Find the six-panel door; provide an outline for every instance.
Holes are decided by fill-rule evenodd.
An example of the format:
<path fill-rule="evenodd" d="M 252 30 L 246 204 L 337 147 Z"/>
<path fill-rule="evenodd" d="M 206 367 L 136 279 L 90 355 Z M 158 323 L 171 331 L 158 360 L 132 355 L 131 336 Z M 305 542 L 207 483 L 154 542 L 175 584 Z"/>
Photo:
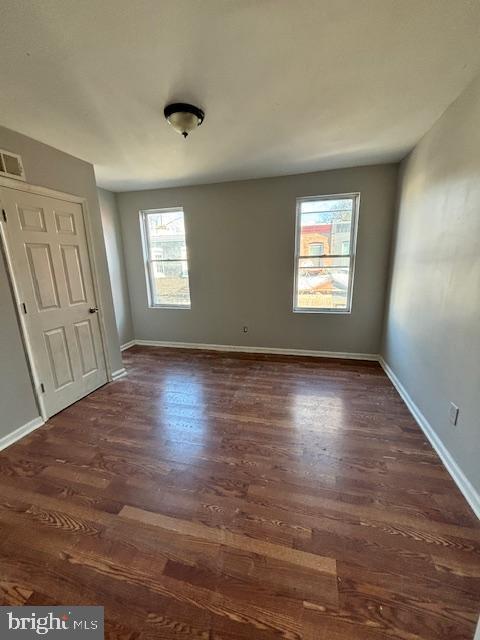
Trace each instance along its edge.
<path fill-rule="evenodd" d="M 26 310 L 25 319 L 30 346 L 46 412 L 49 417 L 107 382 L 105 360 L 87 245 L 82 208 L 79 204 L 12 189 L 1 188 L 2 207 L 7 211 L 7 239 L 17 285 Z"/>

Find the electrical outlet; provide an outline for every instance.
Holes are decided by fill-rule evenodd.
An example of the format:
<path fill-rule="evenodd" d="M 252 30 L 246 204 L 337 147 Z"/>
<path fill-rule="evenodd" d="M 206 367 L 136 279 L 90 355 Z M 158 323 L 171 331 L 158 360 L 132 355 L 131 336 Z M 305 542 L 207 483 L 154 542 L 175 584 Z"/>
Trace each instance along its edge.
<path fill-rule="evenodd" d="M 452 402 L 450 402 L 449 417 L 452 426 L 456 426 L 458 421 L 459 407 Z"/>
<path fill-rule="evenodd" d="M 248 331 L 248 326 L 243 326 L 243 333 L 247 333 Z"/>

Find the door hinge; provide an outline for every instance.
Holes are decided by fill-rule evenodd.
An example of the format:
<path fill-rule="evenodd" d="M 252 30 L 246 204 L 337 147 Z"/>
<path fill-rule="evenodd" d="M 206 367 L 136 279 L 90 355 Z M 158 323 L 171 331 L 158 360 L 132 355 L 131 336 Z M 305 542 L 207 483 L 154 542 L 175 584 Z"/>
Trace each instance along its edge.
<path fill-rule="evenodd" d="M 7 221 L 7 215 L 5 209 L 2 209 L 2 213 L 4 222 L 6 223 Z"/>
<path fill-rule="evenodd" d="M 45 393 L 45 388 L 43 383 L 40 383 L 40 388 L 42 393 Z"/>
<path fill-rule="evenodd" d="M 23 302 L 21 305 L 23 309 L 24 314 L 27 314 L 27 308 L 25 303 Z"/>

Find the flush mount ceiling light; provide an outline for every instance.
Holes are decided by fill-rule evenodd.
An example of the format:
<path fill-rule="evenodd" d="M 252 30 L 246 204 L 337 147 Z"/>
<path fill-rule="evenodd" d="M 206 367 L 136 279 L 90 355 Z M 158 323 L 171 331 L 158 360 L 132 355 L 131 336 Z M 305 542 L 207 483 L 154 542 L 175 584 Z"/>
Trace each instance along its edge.
<path fill-rule="evenodd" d="M 165 117 L 172 127 L 185 138 L 187 137 L 189 133 L 202 124 L 205 114 L 200 108 L 186 103 L 174 103 L 165 107 L 164 112 Z"/>

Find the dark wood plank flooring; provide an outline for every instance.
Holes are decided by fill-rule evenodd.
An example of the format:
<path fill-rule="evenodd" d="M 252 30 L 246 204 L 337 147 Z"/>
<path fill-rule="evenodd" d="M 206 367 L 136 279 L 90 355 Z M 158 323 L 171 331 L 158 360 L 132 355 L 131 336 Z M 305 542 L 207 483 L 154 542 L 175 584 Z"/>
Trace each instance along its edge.
<path fill-rule="evenodd" d="M 377 363 L 133 347 L 124 354 L 128 377 L 106 386 L 51 419 L 45 426 L 0 454 L 0 593 L 2 604 L 99 604 L 105 607 L 107 638 L 120 640 L 187 639 L 224 640 L 285 638 L 291 640 L 472 640 L 480 606 L 480 525 Z"/>

